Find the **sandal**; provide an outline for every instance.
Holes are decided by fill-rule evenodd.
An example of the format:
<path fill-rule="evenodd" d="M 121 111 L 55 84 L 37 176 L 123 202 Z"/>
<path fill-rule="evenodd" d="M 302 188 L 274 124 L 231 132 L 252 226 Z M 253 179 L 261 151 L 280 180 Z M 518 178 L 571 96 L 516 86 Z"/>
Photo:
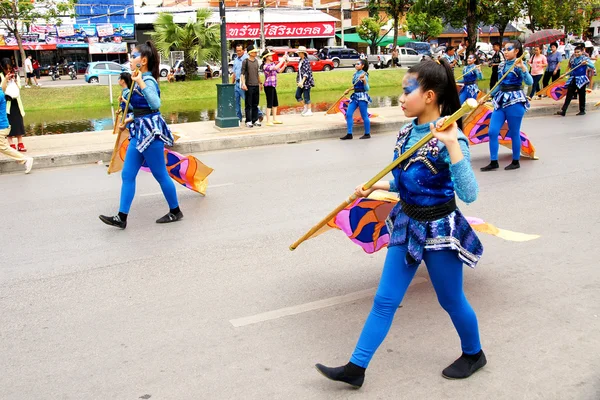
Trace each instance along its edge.
<path fill-rule="evenodd" d="M 18 151 L 21 152 L 27 152 L 27 150 L 24 145 L 23 143 L 18 143 Z"/>

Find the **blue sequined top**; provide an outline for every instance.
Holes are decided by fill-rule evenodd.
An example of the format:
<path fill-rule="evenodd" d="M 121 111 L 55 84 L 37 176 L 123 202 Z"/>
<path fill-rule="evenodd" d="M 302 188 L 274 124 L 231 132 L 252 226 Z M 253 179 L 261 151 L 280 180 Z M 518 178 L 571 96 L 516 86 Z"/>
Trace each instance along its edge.
<path fill-rule="evenodd" d="M 370 104 L 372 101 L 370 97 L 367 92 L 371 89 L 370 88 L 368 81 L 369 78 L 367 73 L 363 71 L 356 71 L 353 76 L 352 81 L 354 88 L 355 92 L 351 96 L 351 100 L 358 101 L 365 101 Z M 365 73 L 365 82 L 359 79 Z"/>
<path fill-rule="evenodd" d="M 471 84 L 475 83 L 479 78 L 479 80 L 483 79 L 483 77 L 482 72 L 478 70 L 476 65 L 472 64 L 473 65 L 468 65 L 463 68 L 463 78 L 459 80 L 458 81 L 458 82 L 467 84 Z"/>
<path fill-rule="evenodd" d="M 456 164 L 451 163 L 448 151 L 443 143 L 434 138 L 422 147 L 409 158 L 392 171 L 394 178 L 390 183 L 390 191 L 398 192 L 401 199 L 406 203 L 421 206 L 432 206 L 444 204 L 454 198 L 455 194 L 466 203 L 471 203 L 477 198 L 478 186 L 470 162 L 470 155 L 467 138 L 460 131 L 459 144 L 464 158 Z M 387 221 L 390 238 L 389 246 L 404 245 L 408 248 L 409 263 L 420 263 L 424 251 L 455 250 L 463 262 L 471 267 L 475 266 L 483 251 L 482 245 L 466 219 L 458 208 L 447 216 L 435 221 L 420 221 L 412 219 L 403 212 L 401 203 L 398 203 L 391 212 Z M 394 153 L 394 159 L 404 152 L 429 133 L 429 123 L 418 125 L 416 118 L 412 123 L 405 125 L 399 132 Z"/>
<path fill-rule="evenodd" d="M 577 87 L 580 88 L 590 82 L 587 76 L 587 69 L 589 68 L 595 70 L 595 66 L 593 62 L 589 58 L 584 55 L 579 56 L 581 57 L 574 57 L 569 60 L 569 67 L 573 70 L 568 74 L 570 75 L 566 83 L 566 86 L 569 86 L 573 80 L 575 80 Z"/>
<path fill-rule="evenodd" d="M 529 101 L 522 90 L 504 92 L 501 89 L 502 86 L 521 86 L 523 82 L 527 85 L 533 85 L 533 79 L 529 72 L 524 72 L 521 68 L 515 67 L 510 73 L 491 93 L 493 97 L 493 103 L 495 109 L 505 108 L 519 103 L 523 104 L 527 111 L 529 108 Z M 498 79 L 501 79 L 508 70 L 512 67 L 516 60 L 516 59 L 504 61 L 500 64 L 498 70 Z"/>

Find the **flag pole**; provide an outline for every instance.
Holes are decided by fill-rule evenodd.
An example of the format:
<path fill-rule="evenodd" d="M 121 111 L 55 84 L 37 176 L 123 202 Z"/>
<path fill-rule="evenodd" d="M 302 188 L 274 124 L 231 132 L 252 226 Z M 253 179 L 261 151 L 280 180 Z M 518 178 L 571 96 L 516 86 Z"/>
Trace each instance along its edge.
<path fill-rule="evenodd" d="M 332 104 L 332 106 L 325 112 L 326 116 L 328 114 L 332 114 L 335 112 L 332 112 L 339 103 L 346 95 L 345 92 L 336 102 Z M 353 86 L 349 88 L 347 89 L 350 90 L 354 89 L 354 86 Z"/>
<path fill-rule="evenodd" d="M 433 138 L 433 134 L 430 132 L 409 149 L 403 153 L 395 160 L 377 174 L 363 186 L 363 190 L 368 190 L 377 182 L 408 158 Z M 303 242 L 308 239 L 320 229 L 324 226 L 341 211 L 358 198 L 354 193 L 339 205 L 316 225 L 288 248 L 293 251 Z M 478 102 L 474 99 L 467 99 L 460 109 L 454 113 L 448 118 L 440 129 L 441 131 L 446 129 L 452 124 L 461 118 L 465 114 L 478 107 Z"/>
<path fill-rule="evenodd" d="M 539 91 L 535 94 L 539 96 L 541 92 L 545 90 L 555 82 L 563 78 L 574 70 L 580 67 L 585 64 L 586 64 L 586 60 L 575 67 L 569 70 L 563 74 L 554 81 L 545 87 L 539 90 Z"/>

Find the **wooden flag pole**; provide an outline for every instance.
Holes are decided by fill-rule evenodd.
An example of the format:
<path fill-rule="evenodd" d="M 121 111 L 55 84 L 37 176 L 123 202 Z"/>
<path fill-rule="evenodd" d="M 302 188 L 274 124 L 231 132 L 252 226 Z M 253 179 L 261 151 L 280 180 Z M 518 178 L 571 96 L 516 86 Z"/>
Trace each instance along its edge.
<path fill-rule="evenodd" d="M 331 111 L 336 107 L 337 107 L 339 103 L 346 95 L 345 93 L 334 103 L 333 104 L 325 113 L 326 115 L 332 113 Z M 353 86 L 348 89 L 349 90 L 355 89 L 354 88 L 354 86 Z"/>
<path fill-rule="evenodd" d="M 409 149 L 403 153 L 395 160 L 376 175 L 363 186 L 363 191 L 370 188 L 400 164 L 407 159 L 419 149 L 433 138 L 433 134 L 430 132 Z M 303 242 L 308 239 L 316 232 L 324 226 L 341 211 L 358 198 L 354 193 L 339 205 L 322 220 L 299 239 L 290 246 L 290 250 L 294 250 Z M 467 99 L 460 109 L 450 116 L 439 130 L 445 130 L 453 123 L 460 119 L 463 115 L 478 107 L 478 102 L 474 99 Z"/>

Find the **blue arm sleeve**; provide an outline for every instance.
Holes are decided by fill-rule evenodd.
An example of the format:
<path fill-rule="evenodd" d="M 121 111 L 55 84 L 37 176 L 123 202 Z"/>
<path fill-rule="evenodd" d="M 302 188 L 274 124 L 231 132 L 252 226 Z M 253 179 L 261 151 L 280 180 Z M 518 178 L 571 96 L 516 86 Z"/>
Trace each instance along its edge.
<path fill-rule="evenodd" d="M 367 76 L 365 76 L 365 91 L 369 91 L 370 90 L 369 81 L 369 77 Z"/>
<path fill-rule="evenodd" d="M 398 193 L 399 191 L 395 182 L 395 179 L 393 179 L 389 181 L 389 183 L 390 187 L 389 192 L 393 192 Z"/>
<path fill-rule="evenodd" d="M 153 80 L 145 80 L 146 88 L 143 89 L 142 92 L 151 109 L 155 110 L 159 109 L 161 104 L 161 100 L 158 94 L 157 85 Z"/>
<path fill-rule="evenodd" d="M 475 201 L 477 197 L 479 189 L 470 161 L 470 153 L 467 140 L 464 136 L 458 140 L 463 154 L 463 159 L 456 164 L 452 164 L 447 149 L 443 149 L 445 150 L 444 160 L 450 165 L 450 170 L 455 192 L 459 198 L 467 204 Z"/>
<path fill-rule="evenodd" d="M 524 72 L 521 70 L 520 69 L 520 74 L 522 77 L 525 84 L 529 86 L 533 84 L 533 79 L 530 73 L 528 72 Z"/>
<path fill-rule="evenodd" d="M 481 71 L 477 70 L 476 71 L 477 79 L 481 80 L 483 79 L 483 75 Z"/>

